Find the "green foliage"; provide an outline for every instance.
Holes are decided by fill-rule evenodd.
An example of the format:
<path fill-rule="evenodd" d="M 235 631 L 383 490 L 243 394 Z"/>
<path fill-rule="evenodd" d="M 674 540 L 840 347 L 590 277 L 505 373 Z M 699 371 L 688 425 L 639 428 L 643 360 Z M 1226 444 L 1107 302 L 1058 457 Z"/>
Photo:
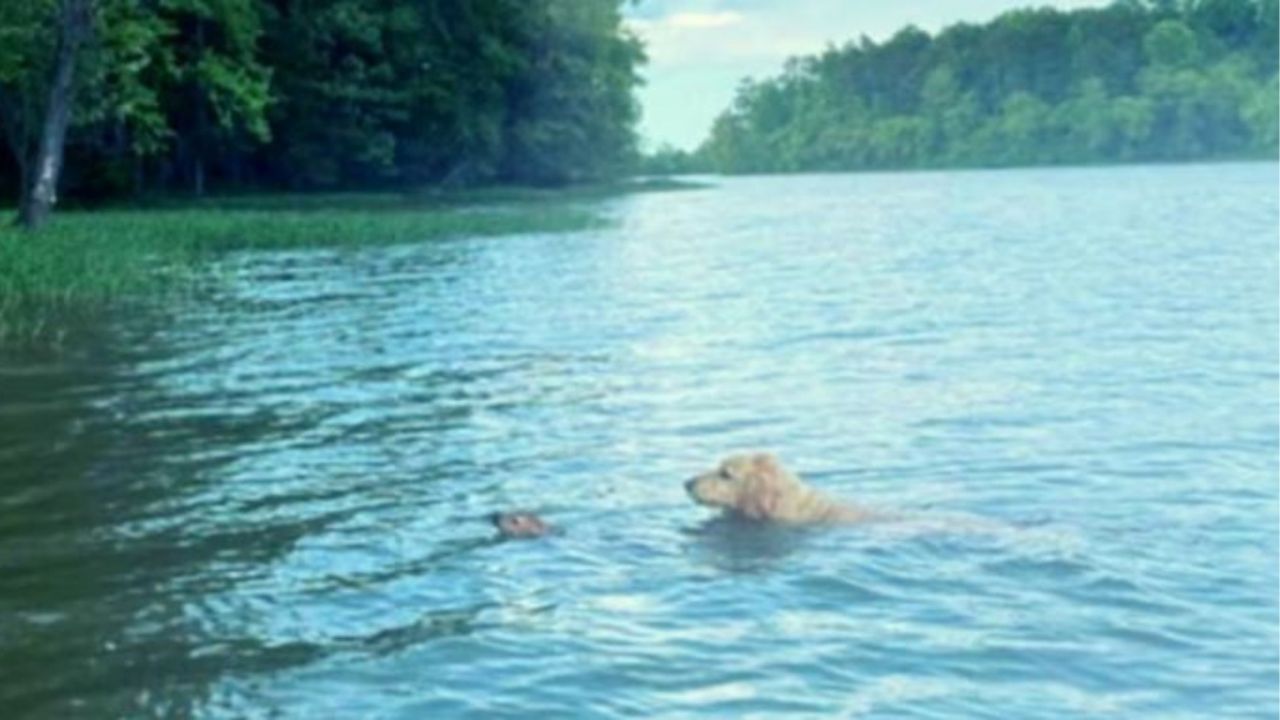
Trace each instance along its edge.
<path fill-rule="evenodd" d="M 632 158 L 634 148 L 633 125 L 639 114 L 631 91 L 639 81 L 635 69 L 645 59 L 638 39 L 617 30 L 622 20 L 617 3 L 610 0 L 545 0 L 530 3 L 530 15 L 520 26 L 533 61 L 525 64 L 509 86 L 515 110 L 508 123 L 510 137 L 499 175 L 508 180 L 538 183 L 561 184 L 618 175 Z"/>
<path fill-rule="evenodd" d="M 1063 12 L 1048 8 L 1011 11 L 984 26 L 955 25 L 932 37 L 914 28 L 906 28 L 881 45 L 864 39 L 809 57 L 792 59 L 779 76 L 760 82 L 745 82 L 695 157 L 711 169 L 728 173 L 1171 160 L 1229 157 L 1277 157 L 1276 90 L 1277 5 L 1275 0 L 1190 0 L 1180 3 L 1148 3 L 1126 0 L 1104 8 Z"/>
<path fill-rule="evenodd" d="M 1158 22 L 1143 38 L 1143 48 L 1148 59 L 1153 66 L 1168 68 L 1188 68 L 1197 64 L 1201 59 L 1194 32 L 1181 21 L 1169 19 Z"/>
<path fill-rule="evenodd" d="M 189 188 L 281 187 L 302 189 L 466 185 L 489 182 L 555 184 L 614 177 L 634 161 L 637 69 L 644 58 L 639 42 L 622 27 L 621 0 L 95 0 L 95 33 L 78 62 L 76 106 L 63 184 L 71 197 L 115 196 Z M 47 91 L 57 0 L 0 0 L 0 126 L 11 152 L 0 154 L 0 198 L 16 196 L 18 171 L 32 151 Z"/>
<path fill-rule="evenodd" d="M 80 115 L 83 124 L 118 128 L 128 136 L 127 151 L 134 156 L 156 155 L 166 148 L 174 133 L 162 102 L 162 88 L 176 73 L 168 43 L 173 33 L 173 27 L 162 18 L 145 10 L 139 0 L 109 2 L 104 10 L 103 31 L 96 55 L 90 57 L 81 83 L 93 92 L 81 92 Z"/>
<path fill-rule="evenodd" d="M 663 145 L 653 152 L 642 157 L 635 168 L 640 175 L 676 175 L 697 173 L 706 171 L 704 159 L 699 155 L 685 151 L 670 145 Z"/>
<path fill-rule="evenodd" d="M 56 0 L 0 0 L 0 131 L 4 132 L 0 136 L 9 152 L 9 164 L 0 161 L 0 191 L 17 191 L 17 182 L 27 176 L 40 126 L 41 114 L 45 107 L 56 39 L 55 29 L 58 6 Z M 11 168 L 12 172 L 2 172 L 6 168 Z"/>
<path fill-rule="evenodd" d="M 15 87 L 21 83 L 35 81 L 33 70 L 48 70 L 48 57 L 53 41 L 53 18 L 57 5 L 55 0 L 0 0 L 0 86 Z"/>

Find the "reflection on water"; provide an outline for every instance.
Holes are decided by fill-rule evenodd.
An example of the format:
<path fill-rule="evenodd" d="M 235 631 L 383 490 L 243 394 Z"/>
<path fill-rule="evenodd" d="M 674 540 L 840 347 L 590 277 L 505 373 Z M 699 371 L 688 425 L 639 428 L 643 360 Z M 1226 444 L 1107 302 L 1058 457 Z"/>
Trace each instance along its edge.
<path fill-rule="evenodd" d="M 792 553 L 803 551 L 806 541 L 817 530 L 765 525 L 728 516 L 713 516 L 688 532 L 696 560 L 702 560 L 717 568 L 732 572 L 767 571 L 781 566 Z M 845 529 L 827 529 L 835 533 Z"/>
<path fill-rule="evenodd" d="M 711 190 L 610 200 L 617 227 L 589 233 L 458 240 L 386 249 L 238 254 L 217 270 L 226 281 L 200 302 L 115 318 L 99 337 L 58 357 L 0 363 L 0 704 L 16 717 L 208 716 L 379 717 L 844 715 L 1228 717 L 1276 714 L 1277 199 L 1275 165 L 1211 166 L 731 179 Z M 780 530 L 715 518 L 686 499 L 680 482 L 732 450 L 771 447 L 819 487 L 940 526 Z M 503 507 L 531 507 L 566 531 L 534 542 L 498 542 L 486 515 Z M 986 518 L 1002 531 L 952 532 L 954 518 Z"/>

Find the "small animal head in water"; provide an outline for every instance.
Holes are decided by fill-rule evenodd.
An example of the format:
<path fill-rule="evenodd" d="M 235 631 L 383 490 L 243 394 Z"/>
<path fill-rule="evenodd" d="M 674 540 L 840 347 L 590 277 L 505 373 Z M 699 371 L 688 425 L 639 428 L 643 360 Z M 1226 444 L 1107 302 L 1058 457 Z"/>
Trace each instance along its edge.
<path fill-rule="evenodd" d="M 495 512 L 490 519 L 502 536 L 509 538 L 535 538 L 551 533 L 552 527 L 533 512 L 516 511 L 514 512 Z"/>

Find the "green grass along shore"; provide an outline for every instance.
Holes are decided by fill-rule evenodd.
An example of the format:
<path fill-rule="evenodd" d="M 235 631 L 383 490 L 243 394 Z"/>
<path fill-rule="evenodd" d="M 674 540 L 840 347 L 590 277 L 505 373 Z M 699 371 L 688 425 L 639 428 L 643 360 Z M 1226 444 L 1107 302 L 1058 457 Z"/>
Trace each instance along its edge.
<path fill-rule="evenodd" d="M 451 237 L 579 231 L 605 223 L 599 207 L 589 201 L 635 192 L 683 189 L 700 186 L 668 179 L 551 190 L 504 188 L 402 194 L 258 195 L 216 197 L 196 202 L 163 200 L 121 208 L 63 210 L 55 214 L 48 226 L 35 234 L 0 225 L 0 348 L 36 344 L 58 344 L 67 332 L 64 320 L 88 315 L 121 303 L 171 298 L 202 278 L 210 260 L 220 253 L 235 250 L 364 246 L 428 241 Z"/>

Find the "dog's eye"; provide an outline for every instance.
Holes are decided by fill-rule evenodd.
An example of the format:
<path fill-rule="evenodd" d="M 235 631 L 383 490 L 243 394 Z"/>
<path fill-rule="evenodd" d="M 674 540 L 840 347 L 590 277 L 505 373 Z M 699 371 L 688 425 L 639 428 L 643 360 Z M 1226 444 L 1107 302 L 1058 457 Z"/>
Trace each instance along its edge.
<path fill-rule="evenodd" d="M 732 473 L 728 467 L 722 467 L 719 473 L 720 477 L 731 481 L 734 477 Z"/>

